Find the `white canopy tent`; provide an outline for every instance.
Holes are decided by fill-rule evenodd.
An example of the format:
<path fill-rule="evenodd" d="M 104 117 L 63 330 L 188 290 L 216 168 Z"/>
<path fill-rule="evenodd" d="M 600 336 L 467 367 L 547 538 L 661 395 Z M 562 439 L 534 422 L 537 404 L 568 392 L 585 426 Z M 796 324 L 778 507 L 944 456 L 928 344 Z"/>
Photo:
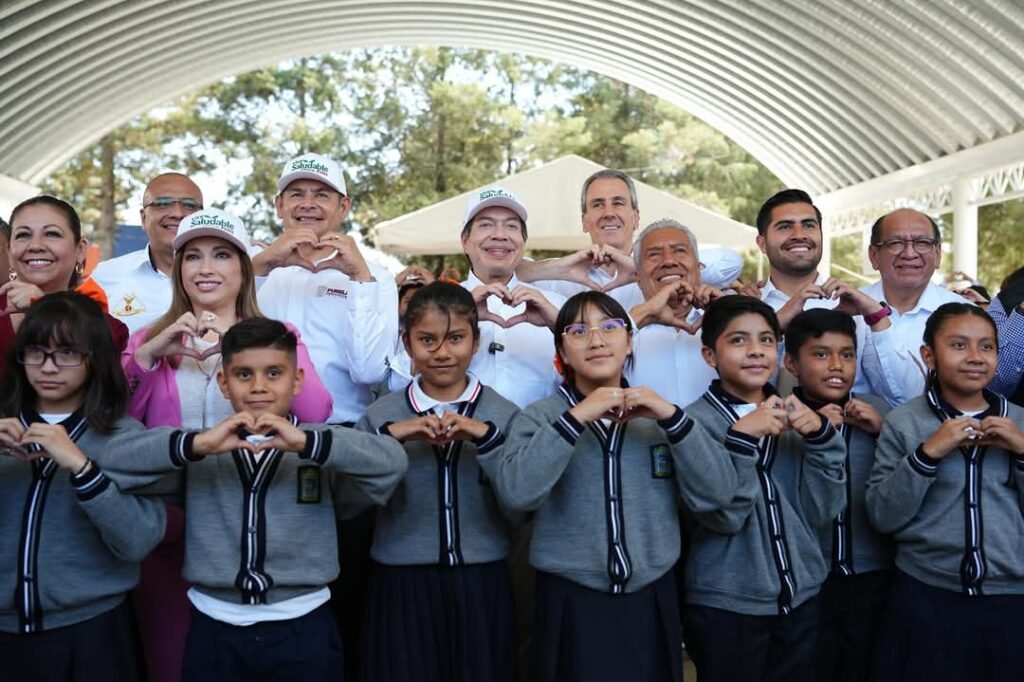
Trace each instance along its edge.
<path fill-rule="evenodd" d="M 583 232 L 580 216 L 580 193 L 584 180 L 604 166 L 575 155 L 568 155 L 538 167 L 504 178 L 496 183 L 516 194 L 528 209 L 528 249 L 577 250 L 590 245 L 590 238 Z M 468 197 L 481 187 L 378 225 L 375 230 L 376 248 L 399 255 L 431 255 L 461 253 L 462 249 L 459 237 Z M 698 206 L 641 182 L 635 182 L 641 217 L 641 227 L 660 218 L 673 218 L 692 229 L 701 245 L 719 245 L 741 250 L 754 247 L 756 232 L 754 228 Z"/>

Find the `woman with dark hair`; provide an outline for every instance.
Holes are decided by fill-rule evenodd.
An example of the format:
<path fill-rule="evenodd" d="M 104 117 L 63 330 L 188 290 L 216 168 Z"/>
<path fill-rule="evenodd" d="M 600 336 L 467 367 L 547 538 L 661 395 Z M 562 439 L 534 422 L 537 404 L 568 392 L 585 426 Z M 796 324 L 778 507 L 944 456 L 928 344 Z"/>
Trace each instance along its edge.
<path fill-rule="evenodd" d="M 118 446 L 132 452 L 133 434 L 145 433 L 137 422 L 123 417 L 127 391 L 109 329 L 100 305 L 82 295 L 68 291 L 45 295 L 28 307 L 9 352 L 7 385 L 0 402 L 0 581 L 11 588 L 0 591 L 0 659 L 5 679 L 90 680 L 135 680 L 139 678 L 132 618 L 125 596 L 138 580 L 140 562 L 164 534 L 165 515 L 163 504 L 123 494 L 102 470 L 103 458 Z"/>
<path fill-rule="evenodd" d="M 0 286 L 0 357 L 5 357 L 26 310 L 33 302 L 45 294 L 76 289 L 80 285 L 88 243 L 82 236 L 81 222 L 75 209 L 65 201 L 49 195 L 40 195 L 21 202 L 12 211 L 8 234 L 9 244 L 10 281 Z M 107 322 L 118 352 L 124 349 L 128 339 L 128 331 L 125 325 L 107 314 Z M 0 365 L 0 379 L 7 367 Z"/>

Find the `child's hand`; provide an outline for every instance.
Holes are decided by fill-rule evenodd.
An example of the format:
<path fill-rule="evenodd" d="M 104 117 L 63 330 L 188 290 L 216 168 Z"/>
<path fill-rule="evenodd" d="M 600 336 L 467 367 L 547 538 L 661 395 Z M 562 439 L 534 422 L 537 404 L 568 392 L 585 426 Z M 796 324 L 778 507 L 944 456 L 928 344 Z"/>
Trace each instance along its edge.
<path fill-rule="evenodd" d="M 675 413 L 676 407 L 649 388 L 640 386 L 626 389 L 624 403 L 627 418 L 642 417 L 658 420 L 668 419 Z"/>
<path fill-rule="evenodd" d="M 26 430 L 18 418 L 5 418 L 0 420 L 0 454 L 12 456 L 23 461 L 27 461 L 32 458 L 31 453 L 28 453 L 21 445 L 21 440 Z"/>
<path fill-rule="evenodd" d="M 945 420 L 940 426 L 923 444 L 923 450 L 926 455 L 934 459 L 941 459 L 958 447 L 966 445 L 983 436 L 980 423 L 972 417 L 966 416 L 962 416 L 951 419 Z"/>
<path fill-rule="evenodd" d="M 393 423 L 388 426 L 388 431 L 392 437 L 399 441 L 416 440 L 424 440 L 434 443 L 440 442 L 443 432 L 440 418 L 433 413 Z"/>
<path fill-rule="evenodd" d="M 625 408 L 625 392 L 622 388 L 600 387 L 591 392 L 585 399 L 569 410 L 571 415 L 582 424 L 586 424 L 602 418 L 609 418 L 620 422 L 628 419 Z"/>
<path fill-rule="evenodd" d="M 816 412 L 812 410 L 794 395 L 790 395 L 784 401 L 784 405 L 788 413 L 788 419 L 789 425 L 805 437 L 816 433 L 822 429 L 823 423 L 822 421 L 823 417 Z"/>
<path fill-rule="evenodd" d="M 777 435 L 788 428 L 788 414 L 786 410 L 784 401 L 779 396 L 771 396 L 756 409 L 752 412 L 741 418 L 731 427 L 738 432 L 758 438 L 768 435 Z"/>
<path fill-rule="evenodd" d="M 845 422 L 871 435 L 879 435 L 884 421 L 880 413 L 872 406 L 868 403 L 857 399 L 852 399 L 847 402 L 845 412 Z"/>
<path fill-rule="evenodd" d="M 1006 417 L 987 416 L 980 423 L 980 429 L 985 435 L 978 443 L 989 445 L 996 445 L 1018 456 L 1024 456 L 1024 434 L 1014 422 Z"/>
<path fill-rule="evenodd" d="M 43 448 L 44 452 L 28 454 L 30 458 L 49 456 L 63 469 L 74 472 L 81 471 L 88 461 L 86 456 L 69 437 L 64 427 L 58 424 L 52 424 L 37 422 L 30 425 L 20 440 L 21 445 L 36 444 Z"/>
<path fill-rule="evenodd" d="M 818 410 L 818 413 L 830 421 L 834 428 L 839 428 L 844 422 L 844 408 L 834 403 L 831 403 Z"/>
<path fill-rule="evenodd" d="M 288 418 L 269 413 L 263 413 L 256 419 L 253 427 L 249 430 L 255 433 L 271 436 L 271 439 L 255 445 L 253 449 L 257 451 L 264 451 L 272 449 L 300 453 L 306 448 L 306 432 L 293 425 Z"/>
<path fill-rule="evenodd" d="M 441 442 L 447 443 L 453 440 L 478 440 L 487 434 L 489 427 L 486 423 L 451 411 L 446 411 L 440 419 Z"/>
<path fill-rule="evenodd" d="M 238 449 L 251 451 L 255 449 L 253 445 L 238 435 L 241 428 L 251 432 L 257 431 L 255 418 L 249 412 L 241 412 L 225 419 L 209 429 L 197 434 L 192 442 L 192 453 L 198 455 L 209 455 L 228 452 Z"/>

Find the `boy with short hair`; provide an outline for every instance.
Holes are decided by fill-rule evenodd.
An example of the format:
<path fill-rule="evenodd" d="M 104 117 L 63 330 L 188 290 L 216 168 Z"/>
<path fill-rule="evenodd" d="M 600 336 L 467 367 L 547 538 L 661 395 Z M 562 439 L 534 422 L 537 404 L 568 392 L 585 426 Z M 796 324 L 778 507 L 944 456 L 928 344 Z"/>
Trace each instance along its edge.
<path fill-rule="evenodd" d="M 731 457 L 737 472 L 738 488 L 732 503 L 724 511 L 689 515 L 690 546 L 686 562 L 686 605 L 683 619 L 687 645 L 701 682 L 783 680 L 815 680 L 816 631 L 818 626 L 818 594 L 827 572 L 815 529 L 828 525 L 838 512 L 845 480 L 842 465 L 846 446 L 833 425 L 793 396 L 783 399 L 769 382 L 777 369 L 780 329 L 774 311 L 760 300 L 745 296 L 727 296 L 714 301 L 706 308 L 702 328 L 703 356 L 719 375 L 704 395 L 684 410 L 723 443 L 722 455 Z"/>
<path fill-rule="evenodd" d="M 184 469 L 186 521 L 186 559 L 183 576 L 194 585 L 189 591 L 193 612 L 182 674 L 188 680 L 244 680 L 267 675 L 301 676 L 305 680 L 337 680 L 343 674 L 341 644 L 332 614 L 325 605 L 331 593 L 327 586 L 339 573 L 335 515 L 350 516 L 370 506 L 384 504 L 405 473 L 408 461 L 403 447 L 393 439 L 341 427 L 299 425 L 289 409 L 304 379 L 295 359 L 296 337 L 280 321 L 253 317 L 231 327 L 222 339 L 223 368 L 217 375 L 219 385 L 237 413 L 204 432 L 156 430 L 145 446 L 127 456 L 110 457 L 110 476 L 127 491 L 164 493 L 169 474 Z"/>
<path fill-rule="evenodd" d="M 830 420 L 846 442 L 846 456 L 843 464 L 846 480 L 841 509 L 830 525 L 818 528 L 822 552 L 831 569 L 821 591 L 821 625 L 818 636 L 819 679 L 851 682 L 869 680 L 874 653 L 874 640 L 885 605 L 893 563 L 894 549 L 890 539 L 875 531 L 869 522 L 865 508 L 866 486 L 873 462 L 877 438 L 890 405 L 877 396 L 852 393 L 857 367 L 857 339 L 855 322 L 849 315 L 833 310 L 811 309 L 795 316 L 786 331 L 785 365 L 799 382 L 793 393 L 804 403 Z"/>

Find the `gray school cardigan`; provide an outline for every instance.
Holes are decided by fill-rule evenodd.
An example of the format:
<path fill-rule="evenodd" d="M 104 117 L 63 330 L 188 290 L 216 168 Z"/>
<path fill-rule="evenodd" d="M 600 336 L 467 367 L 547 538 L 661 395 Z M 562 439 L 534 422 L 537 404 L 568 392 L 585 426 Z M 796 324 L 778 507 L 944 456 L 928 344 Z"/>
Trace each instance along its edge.
<path fill-rule="evenodd" d="M 510 422 L 519 409 L 492 389 L 481 384 L 477 394 L 461 406 L 460 413 L 491 425 L 488 433 L 478 441 L 455 441 L 444 447 L 435 447 L 426 441 L 416 440 L 403 443 L 409 459 L 408 471 L 385 507 L 378 511 L 371 550 L 373 560 L 388 565 L 415 565 L 436 564 L 451 566 L 498 561 L 507 557 L 509 544 L 507 523 L 497 505 L 489 482 L 478 465 L 478 457 L 501 448 Z M 411 383 L 405 390 L 393 392 L 371 404 L 356 427 L 371 433 L 384 433 L 387 425 L 419 416 L 408 396 L 414 387 Z"/>
<path fill-rule="evenodd" d="M 183 576 L 201 592 L 218 599 L 247 604 L 275 603 L 320 589 L 339 575 L 335 515 L 346 516 L 387 500 L 408 466 L 405 452 L 395 440 L 345 427 L 308 425 L 306 447 L 301 454 L 268 450 L 260 459 L 242 450 L 201 457 L 190 452 L 194 433 L 154 428 L 152 437 L 133 452 L 111 457 L 106 470 L 124 489 L 156 493 L 166 492 L 159 483 L 176 482 L 181 479 L 166 474 L 185 468 L 186 556 Z"/>
<path fill-rule="evenodd" d="M 735 498 L 723 509 L 708 513 L 689 513 L 690 542 L 686 558 L 686 602 L 691 604 L 711 607 L 749 615 L 785 615 L 817 594 L 828 572 L 817 536 L 842 509 L 845 478 L 842 465 L 845 454 L 845 442 L 825 418 L 821 431 L 805 438 L 792 429 L 775 438 L 758 439 L 733 431 L 727 395 L 716 389 L 717 380 L 710 390 L 685 409 L 715 439 L 714 456 L 734 461 L 739 482 Z"/>
<path fill-rule="evenodd" d="M 994 446 L 958 449 L 938 460 L 927 457 L 920 447 L 937 429 L 942 421 L 936 409 L 944 409 L 947 415 L 957 411 L 935 400 L 935 393 L 930 391 L 890 411 L 879 439 L 866 497 L 868 515 L 879 531 L 893 534 L 897 544 L 895 566 L 912 577 L 931 586 L 971 595 L 1024 594 L 1024 458 Z M 987 393 L 990 403 L 989 413 L 1008 416 L 1019 428 L 1024 427 L 1024 410 L 999 396 Z"/>
<path fill-rule="evenodd" d="M 865 496 L 867 483 L 875 456 L 877 437 L 845 423 L 839 430 L 848 447 L 844 467 L 847 474 L 842 507 L 832 523 L 818 528 L 819 538 L 824 558 L 832 574 L 841 575 L 854 575 L 872 571 L 893 569 L 895 546 L 890 536 L 879 533 L 869 521 L 865 505 Z M 885 399 L 869 394 L 858 394 L 850 396 L 873 406 L 884 419 L 891 407 Z M 800 395 L 801 400 L 817 409 L 817 405 Z"/>
<path fill-rule="evenodd" d="M 733 497 L 737 477 L 730 460 L 715 456 L 709 434 L 679 409 L 671 418 L 660 422 L 643 418 L 630 419 L 622 428 L 613 422 L 582 426 L 567 412 L 582 396 L 564 385 L 553 395 L 529 406 L 513 419 L 504 448 L 481 457 L 479 462 L 493 482 L 496 495 L 510 509 L 535 512 L 529 561 L 539 570 L 555 574 L 589 588 L 612 593 L 635 593 L 669 572 L 680 554 L 678 505 L 708 513 Z"/>
<path fill-rule="evenodd" d="M 135 437 L 146 433 L 141 423 L 126 417 L 116 423 L 119 438 L 90 430 L 77 413 L 68 420 L 78 419 L 77 428 L 63 421 L 76 445 L 95 462 L 93 468 L 80 478 L 59 469 L 54 461 L 44 457 L 27 464 L 10 456 L 0 456 L 0 579 L 0 632 L 25 633 L 49 630 L 82 622 L 117 607 L 138 581 L 139 563 L 163 537 L 166 521 L 164 505 L 156 500 L 138 498 L 122 492 L 104 473 L 104 461 L 121 447 L 129 454 Z"/>

